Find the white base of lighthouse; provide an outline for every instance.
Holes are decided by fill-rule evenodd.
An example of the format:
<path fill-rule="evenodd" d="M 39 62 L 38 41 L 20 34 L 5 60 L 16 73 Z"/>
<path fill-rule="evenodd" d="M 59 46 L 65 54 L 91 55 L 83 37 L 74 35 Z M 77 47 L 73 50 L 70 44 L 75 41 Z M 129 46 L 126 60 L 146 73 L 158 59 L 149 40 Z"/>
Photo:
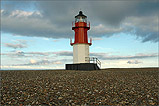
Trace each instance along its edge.
<path fill-rule="evenodd" d="M 73 47 L 73 62 L 74 64 L 79 63 L 88 63 L 90 62 L 86 60 L 86 57 L 89 57 L 89 44 L 74 44 Z"/>

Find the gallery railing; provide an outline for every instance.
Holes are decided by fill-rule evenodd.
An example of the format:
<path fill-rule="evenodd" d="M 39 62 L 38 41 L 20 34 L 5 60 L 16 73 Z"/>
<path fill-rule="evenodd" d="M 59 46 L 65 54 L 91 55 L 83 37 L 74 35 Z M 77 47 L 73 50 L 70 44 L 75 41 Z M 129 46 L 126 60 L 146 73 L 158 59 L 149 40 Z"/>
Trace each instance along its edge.
<path fill-rule="evenodd" d="M 99 59 L 95 57 L 85 57 L 85 61 L 89 63 L 93 63 L 92 62 L 98 65 L 98 67 L 102 68 L 101 67 L 101 63 Z"/>

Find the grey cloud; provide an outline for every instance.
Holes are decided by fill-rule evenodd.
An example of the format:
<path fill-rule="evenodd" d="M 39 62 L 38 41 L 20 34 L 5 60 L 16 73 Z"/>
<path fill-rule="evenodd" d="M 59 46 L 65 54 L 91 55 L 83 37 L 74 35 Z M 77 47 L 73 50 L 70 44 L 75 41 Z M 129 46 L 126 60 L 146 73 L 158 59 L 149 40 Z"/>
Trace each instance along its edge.
<path fill-rule="evenodd" d="M 157 57 L 158 55 L 158 53 L 154 53 L 146 54 L 141 53 L 131 56 L 121 56 L 113 55 L 115 56 L 111 55 L 109 54 L 111 53 L 97 53 L 94 52 L 90 53 L 90 56 L 100 58 L 98 59 L 105 60 L 112 60 L 127 59 L 142 59 L 146 58 Z M 55 54 L 59 56 L 73 56 L 73 52 L 71 51 L 62 51 L 58 52 L 53 52 L 53 54 Z"/>
<path fill-rule="evenodd" d="M 11 56 L 12 57 L 13 56 L 15 57 L 18 56 L 16 57 L 21 56 L 28 57 L 41 56 L 54 56 L 52 55 L 61 56 L 73 56 L 73 53 L 70 51 L 66 51 L 52 52 L 30 52 L 16 51 L 11 51 L 13 52 L 5 53 L 1 53 L 1 55 Z"/>
<path fill-rule="evenodd" d="M 102 36 L 109 37 L 117 33 L 124 32 L 128 33 L 135 32 L 134 34 L 138 37 L 142 39 L 142 42 L 152 41 L 153 42 L 157 42 L 159 41 L 158 36 L 158 30 L 154 30 L 153 31 L 153 27 L 156 29 L 158 28 L 158 24 L 153 22 L 153 20 L 157 20 L 158 18 L 159 17 L 149 18 L 145 18 L 148 17 L 158 16 L 159 6 L 158 7 L 159 2 L 151 1 L 95 1 L 44 1 L 46 2 L 41 1 L 39 2 L 33 2 L 36 3 L 36 8 L 39 9 L 40 15 L 35 12 L 35 13 L 28 16 L 24 16 L 18 17 L 18 15 L 11 17 L 7 16 L 11 14 L 4 11 L 2 14 L 2 31 L 20 35 L 25 36 L 47 37 L 50 38 L 69 38 L 74 35 L 73 31 L 71 29 L 71 23 L 74 19 L 74 16 L 77 15 L 79 10 L 82 9 L 87 16 L 88 16 L 88 20 L 92 21 L 91 22 L 91 26 L 92 30 L 89 31 L 92 37 L 100 37 Z M 131 26 L 122 26 L 129 22 Z M 131 19 L 135 21 L 128 20 L 126 19 L 130 17 L 134 17 Z M 102 25 L 101 29 L 100 25 Z M 22 11 L 21 13 L 18 14 L 22 14 Z M 138 18 L 138 20 L 135 19 Z"/>
<path fill-rule="evenodd" d="M 124 32 L 130 33 L 131 32 L 135 34 L 136 36 L 137 34 L 137 38 L 141 38 L 142 40 L 142 42 L 153 41 L 153 42 L 157 42 L 159 41 L 158 32 L 158 16 L 154 15 L 155 16 L 151 16 L 143 17 L 145 16 L 139 17 L 128 17 L 123 24 L 123 26 L 127 28 L 127 31 Z"/>
<path fill-rule="evenodd" d="M 101 60 L 116 60 L 131 59 L 141 59 L 150 58 L 157 57 L 159 56 L 158 53 L 151 53 L 145 54 L 141 53 L 130 56 L 122 56 L 114 55 L 110 55 L 110 53 L 98 53 L 92 52 L 91 54 L 90 52 L 90 57 L 96 57 Z M 71 57 L 73 56 L 73 52 L 71 51 L 67 51 L 51 52 L 26 52 L 20 51 L 16 51 L 12 53 L 1 53 L 1 55 L 14 56 L 19 56 L 28 57 L 43 56 L 52 56 L 50 55 L 55 56 L 53 55 L 60 56 L 66 56 Z M 70 61 L 67 59 L 67 58 L 63 60 L 65 61 Z"/>
<path fill-rule="evenodd" d="M 52 23 L 48 20 L 41 18 L 37 17 L 33 17 L 33 18 L 26 15 L 20 17 L 14 16 L 3 16 L 3 14 L 1 19 L 2 25 L 2 32 L 6 32 L 15 34 L 16 35 L 20 35 L 34 37 L 32 36 L 39 37 L 56 38 L 64 38 L 68 37 L 67 34 L 63 34 L 66 32 L 68 32 L 64 29 L 59 28 L 54 24 L 50 24 Z M 60 35 L 62 36 L 59 36 Z"/>
<path fill-rule="evenodd" d="M 61 28 L 63 27 L 67 27 L 68 29 L 68 30 L 72 29 L 67 26 L 70 26 L 72 21 L 74 20 L 74 16 L 78 14 L 78 11 L 81 10 L 79 9 L 83 7 L 84 9 L 85 2 L 75 1 L 61 1 L 63 2 L 59 1 L 47 1 L 43 2 L 38 2 L 37 6 L 38 8 L 41 12 L 45 18 L 51 20 L 52 23 L 54 23 Z"/>
<path fill-rule="evenodd" d="M 73 56 L 73 52 L 71 51 L 61 51 L 59 52 L 54 52 L 54 54 L 61 56 Z"/>
<path fill-rule="evenodd" d="M 4 46 L 7 47 L 15 49 L 20 48 L 27 48 L 27 41 L 26 40 L 18 39 L 17 40 L 13 40 L 13 43 L 4 43 Z"/>
<path fill-rule="evenodd" d="M 102 38 L 94 38 L 96 37 L 92 38 L 93 41 L 102 40 Z"/>
<path fill-rule="evenodd" d="M 47 56 L 53 54 L 50 52 L 27 52 L 24 54 L 35 55 Z"/>
<path fill-rule="evenodd" d="M 140 17 L 141 16 L 153 16 L 154 14 L 157 15 L 159 10 L 158 3 L 157 1 L 148 2 L 142 1 L 103 1 L 99 2 L 98 1 L 94 2 L 90 2 L 90 7 L 93 12 L 91 12 L 92 14 L 91 13 L 92 18 L 93 16 L 99 19 L 99 22 L 100 20 L 102 24 L 103 22 L 107 24 L 114 25 L 120 25 L 121 22 L 126 18 L 130 16 Z"/>
<path fill-rule="evenodd" d="M 16 44 L 8 43 L 4 43 L 4 46 L 7 47 L 15 49 L 20 48 L 27 48 L 27 46 L 23 44 Z"/>
<path fill-rule="evenodd" d="M 105 60 L 113 60 L 128 59 L 143 59 L 147 58 L 156 57 L 158 56 L 158 53 L 144 54 L 142 53 L 130 56 L 119 56 L 113 55 L 115 56 L 110 55 L 110 53 L 97 53 L 93 52 L 89 54 L 91 55 L 89 56 L 93 57 L 97 57 L 98 59 Z M 61 56 L 73 56 L 73 52 L 69 51 L 61 51 L 59 52 L 54 52 L 54 54 Z"/>
<path fill-rule="evenodd" d="M 141 59 L 155 57 L 159 56 L 158 53 L 144 54 L 137 54 L 133 56 L 114 56 L 116 55 L 113 56 L 109 55 L 105 53 L 106 54 L 102 53 L 93 53 L 92 56 L 96 57 L 102 60 L 116 60 L 129 59 Z"/>
<path fill-rule="evenodd" d="M 24 56 L 24 52 L 22 51 L 17 51 L 16 54 L 18 56 Z"/>
<path fill-rule="evenodd" d="M 92 52 L 94 53 L 90 53 L 90 56 L 101 57 L 103 57 L 109 54 L 107 53 L 98 53 Z"/>
<path fill-rule="evenodd" d="M 141 38 L 143 43 L 144 42 L 149 41 L 155 42 L 159 41 L 157 31 L 152 30 L 152 26 L 156 25 L 155 26 L 155 28 L 158 28 L 158 24 L 153 22 L 153 20 L 157 20 L 158 18 L 159 17 L 149 18 L 147 19 L 143 17 L 158 16 L 159 7 L 158 6 L 158 2 L 152 1 L 153 2 L 139 1 L 98 1 L 72 2 L 71 0 L 71 3 L 67 1 L 63 3 L 54 1 L 56 2 L 41 2 L 39 5 L 40 9 L 44 11 L 43 12 L 44 16 L 48 16 L 50 18 L 51 22 L 55 23 L 60 26 L 65 27 L 67 24 L 67 28 L 70 24 L 70 21 L 74 20 L 74 16 L 76 15 L 80 8 L 82 8 L 82 9 L 87 16 L 88 14 L 88 20 L 90 20 L 92 24 L 92 30 L 90 30 L 90 32 L 91 36 L 96 37 L 106 36 L 107 37 L 111 36 L 116 33 L 125 32 L 130 33 L 135 31 L 136 36 Z M 133 15 L 135 19 L 136 18 L 140 19 L 139 21 L 137 20 L 133 20 L 135 21 L 130 24 L 133 24 L 129 27 L 125 26 L 126 27 L 122 27 L 123 24 L 127 23 L 127 17 L 132 17 Z M 147 27 L 146 29 L 150 29 L 145 31 L 145 26 Z M 101 28 L 100 25 L 104 25 Z M 66 29 L 68 30 L 66 31 L 71 30 L 66 28 Z M 132 29 L 135 27 L 137 29 Z"/>
<path fill-rule="evenodd" d="M 112 35 L 119 33 L 124 32 L 127 30 L 123 27 L 119 27 L 107 26 L 109 25 L 105 26 L 104 24 L 98 24 L 100 25 L 92 26 L 92 31 L 91 29 L 90 35 L 93 37 L 102 37 L 103 36 L 107 37 L 114 36 Z"/>
<path fill-rule="evenodd" d="M 52 54 L 53 53 L 45 52 L 25 52 L 17 50 L 15 51 L 14 51 L 6 53 L 1 53 L 1 55 L 8 56 L 13 58 L 16 57 L 14 58 L 21 57 L 28 57 L 41 56 L 48 56 Z"/>
<path fill-rule="evenodd" d="M 17 51 L 13 51 L 8 53 L 1 53 L 0 55 L 8 56 L 9 57 L 14 58 L 21 57 L 19 58 L 24 57 L 29 57 L 27 56 L 26 56 L 24 52 L 19 50 L 15 50 Z"/>
<path fill-rule="evenodd" d="M 16 44 L 17 42 L 23 44 L 27 44 L 27 40 L 17 39 L 15 40 Z"/>
<path fill-rule="evenodd" d="M 127 62 L 129 64 L 136 64 L 143 63 L 137 60 L 133 61 L 132 60 Z"/>

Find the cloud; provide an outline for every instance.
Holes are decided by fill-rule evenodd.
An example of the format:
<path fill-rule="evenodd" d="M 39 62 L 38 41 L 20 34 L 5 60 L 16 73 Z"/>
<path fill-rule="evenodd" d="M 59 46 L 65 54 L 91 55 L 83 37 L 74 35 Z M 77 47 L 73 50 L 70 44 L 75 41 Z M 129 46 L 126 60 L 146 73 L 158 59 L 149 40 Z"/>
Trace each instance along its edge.
<path fill-rule="evenodd" d="M 15 55 L 16 53 L 16 55 L 22 57 L 20 56 L 24 56 L 24 52 L 22 51 L 16 51 Z"/>
<path fill-rule="evenodd" d="M 125 26 L 125 32 L 128 33 L 132 33 L 136 35 L 138 39 L 139 37 L 142 41 L 143 42 L 151 41 L 153 42 L 157 42 L 159 41 L 158 32 L 158 17 L 159 19 L 158 15 L 153 15 L 155 16 L 149 16 L 145 17 L 143 16 L 137 17 L 131 16 L 133 17 L 129 17 L 126 19 L 125 20 L 122 25 L 124 28 Z"/>
<path fill-rule="evenodd" d="M 136 64 L 143 63 L 137 60 L 132 60 L 127 62 L 129 64 Z"/>
<path fill-rule="evenodd" d="M 1 2 L 1 8 L 9 11 L 22 10 L 27 10 L 25 9 L 29 10 L 27 11 L 34 10 L 36 9 L 35 5 L 37 4 L 33 1 L 12 1 L 6 2 L 8 1 L 4 0 Z"/>
<path fill-rule="evenodd" d="M 30 63 L 33 64 L 37 63 L 36 62 L 36 60 L 32 59 L 30 59 Z"/>
<path fill-rule="evenodd" d="M 73 56 L 73 52 L 71 51 L 61 51 L 59 52 L 55 52 L 53 53 L 59 56 Z"/>
<path fill-rule="evenodd" d="M 19 58 L 25 57 L 29 57 L 31 56 L 27 56 L 24 54 L 26 53 L 20 50 L 14 50 L 14 51 L 7 53 L 1 53 L 0 55 L 9 57 L 14 58 L 20 57 Z"/>
<path fill-rule="evenodd" d="M 7 56 L 13 58 L 21 57 L 19 58 L 24 57 L 33 57 L 37 56 L 35 57 L 42 56 L 40 57 L 47 56 L 48 56 L 52 54 L 51 52 L 25 52 L 18 50 L 16 50 L 11 52 L 5 53 L 1 53 L 1 55 Z"/>
<path fill-rule="evenodd" d="M 158 53 L 151 53 L 143 54 L 145 53 L 140 53 L 133 55 L 126 56 L 114 55 L 109 55 L 112 53 L 106 53 L 102 52 L 98 53 L 94 52 L 91 52 L 90 55 L 90 57 L 96 57 L 100 60 L 116 60 L 131 59 L 143 59 L 148 58 L 157 57 L 159 56 Z M 44 57 L 45 55 L 45 59 L 47 57 L 51 58 L 48 56 L 64 56 L 68 57 L 72 56 L 71 57 L 73 56 L 73 52 L 71 51 L 67 51 L 51 52 L 28 52 L 18 51 L 14 51 L 16 52 L 6 53 L 1 53 L 1 55 L 13 56 L 17 57 L 21 56 L 28 57 L 33 57 L 37 56 Z"/>
<path fill-rule="evenodd" d="M 109 36 L 112 36 L 112 34 L 114 34 L 114 33 L 120 33 L 121 32 L 124 31 L 124 28 L 121 28 L 121 27 L 109 27 L 109 26 L 105 26 L 103 24 L 100 24 L 96 26 L 92 26 L 92 31 L 91 34 L 101 34 L 101 36 L 104 36 L 106 34 L 108 38 L 108 34 Z M 103 35 L 104 34 L 104 35 Z"/>
<path fill-rule="evenodd" d="M 48 56 L 52 54 L 52 52 L 25 52 L 26 55 L 30 55 L 35 56 L 39 55 L 42 56 Z"/>
<path fill-rule="evenodd" d="M 131 56 L 121 56 L 113 55 L 109 55 L 105 53 L 90 53 L 91 56 L 96 57 L 99 59 L 104 60 L 116 60 L 129 59 L 142 59 L 147 58 L 158 57 L 159 56 L 158 53 L 154 53 L 146 54 L 141 53 Z"/>
<path fill-rule="evenodd" d="M 93 41 L 102 40 L 102 38 L 97 38 L 96 37 L 92 38 Z"/>
<path fill-rule="evenodd" d="M 27 41 L 26 40 L 18 39 L 17 40 L 13 40 L 13 43 L 4 43 L 4 46 L 7 47 L 15 49 L 20 48 L 20 49 L 23 48 L 27 48 Z"/>
<path fill-rule="evenodd" d="M 15 49 L 20 48 L 27 48 L 27 46 L 23 44 L 18 44 L 8 43 L 4 43 L 4 46 L 7 47 Z"/>
<path fill-rule="evenodd" d="M 39 17 L 42 17 L 41 13 L 37 11 L 33 12 L 24 11 L 18 10 L 14 10 L 16 11 L 10 12 L 12 13 L 8 16 L 11 17 L 23 18 L 26 17 L 37 17 L 35 16 Z M 2 11 L 2 13 L 4 12 L 6 11 Z"/>
<path fill-rule="evenodd" d="M 63 63 L 60 61 L 50 61 L 46 59 L 44 59 L 39 61 L 33 60 L 35 59 L 30 59 L 30 62 L 26 64 L 17 64 L 12 66 L 24 66 L 37 65 L 58 65 Z"/>
<path fill-rule="evenodd" d="M 88 20 L 90 20 L 91 24 L 91 29 L 89 32 L 92 37 L 109 37 L 117 33 L 133 33 L 136 37 L 141 39 L 142 42 L 152 41 L 153 42 L 159 42 L 158 33 L 158 17 L 159 5 L 158 7 L 159 2 L 155 1 L 118 1 L 65 1 L 61 2 L 57 1 L 44 1 L 39 2 L 28 2 L 27 6 L 31 4 L 28 3 L 37 4 L 33 6 L 37 9 L 31 12 L 22 10 L 20 10 L 22 8 L 17 8 L 18 6 L 19 4 L 14 3 L 9 7 L 14 8 L 13 9 L 3 8 L 1 11 L 2 32 L 6 32 L 18 35 L 25 36 L 30 36 L 52 38 L 69 38 L 74 35 L 73 31 L 71 29 L 71 23 L 74 19 L 74 16 L 78 14 L 78 10 L 79 11 L 81 7 L 83 12 L 88 16 Z M 25 7 L 25 2 L 21 2 Z"/>
<path fill-rule="evenodd" d="M 94 52 L 91 52 L 90 55 L 90 57 L 96 57 L 100 60 L 116 60 L 131 59 L 143 59 L 148 58 L 157 57 L 159 56 L 158 53 L 149 53 L 145 54 L 147 53 L 143 54 L 145 53 L 140 53 L 133 55 L 126 56 L 114 55 L 109 55 L 112 53 L 106 53 L 102 52 L 98 53 Z M 67 51 L 51 52 L 28 52 L 18 51 L 14 51 L 16 52 L 6 53 L 1 53 L 1 55 L 13 56 L 18 57 L 18 56 L 31 57 L 39 56 L 42 57 L 46 57 L 44 58 L 48 57 L 51 58 L 48 56 L 60 56 L 60 57 L 62 56 L 71 57 L 73 56 L 73 52 L 71 51 Z"/>
<path fill-rule="evenodd" d="M 38 57 L 38 56 L 42 57 L 57 56 L 73 56 L 73 52 L 71 51 L 66 51 L 52 52 L 24 52 L 19 50 L 15 50 L 17 51 L 14 51 L 6 53 L 1 53 L 0 55 L 5 55 L 11 57 L 20 57 L 18 56 L 23 57 L 21 56 L 26 57 L 36 57 L 34 56 Z"/>
<path fill-rule="evenodd" d="M 109 54 L 107 53 L 99 53 L 94 52 L 90 53 L 90 56 L 92 56 L 95 57 L 93 56 L 98 57 L 103 57 Z"/>
<path fill-rule="evenodd" d="M 15 42 L 18 43 L 16 42 L 23 44 L 27 44 L 27 40 L 20 39 L 16 39 Z"/>
<path fill-rule="evenodd" d="M 10 13 L 11 14 L 5 16 L 3 11 L 2 14 L 1 18 L 2 26 L 2 32 L 13 33 L 11 34 L 17 35 L 33 37 L 38 37 L 55 38 L 66 38 L 70 37 L 66 34 L 68 31 L 62 28 L 62 29 L 58 27 L 54 24 L 51 23 L 50 20 L 42 18 L 39 12 L 28 13 L 25 11 L 21 11 L 18 15 L 18 12 L 16 16 L 14 13 L 14 11 Z M 27 15 L 20 15 L 22 14 L 29 14 Z"/>
<path fill-rule="evenodd" d="M 37 66 L 39 66 L 39 70 L 41 66 L 42 66 L 50 68 L 54 67 L 63 67 L 64 64 L 72 63 L 73 59 L 72 60 L 73 56 L 72 51 L 68 51 L 50 52 L 29 52 L 19 51 L 17 50 L 12 52 L 6 53 L 2 53 L 0 54 L 2 59 L 6 60 L 6 58 L 7 56 L 7 61 L 10 61 L 11 64 L 7 64 L 9 63 L 3 61 L 2 67 L 5 68 L 7 68 L 7 66 L 11 68 L 21 67 L 22 68 L 26 66 L 27 67 L 28 65 L 28 68 L 33 68 Z M 157 66 L 157 63 L 158 53 L 140 53 L 132 55 L 127 55 L 123 56 L 119 55 L 110 55 L 113 53 L 109 53 L 101 52 L 99 53 L 95 52 L 91 52 L 90 55 L 90 57 L 96 57 L 101 61 L 102 65 L 102 67 L 128 67 L 135 64 L 144 65 L 142 66 L 147 66 L 147 67 L 152 65 L 153 66 Z M 143 62 L 137 60 L 148 59 L 153 60 L 151 61 L 145 61 L 144 60 L 144 64 L 139 64 Z M 20 60 L 23 58 L 24 61 Z M 131 64 L 128 66 L 127 65 L 127 64 Z M 153 58 L 155 58 L 155 62 L 154 60 Z M 123 62 L 120 64 L 118 63 Z M 6 57 L 4 57 L 5 55 Z"/>
<path fill-rule="evenodd" d="M 47 65 L 51 63 L 50 61 L 46 60 L 37 61 L 33 60 L 35 61 L 31 60 L 30 59 L 30 63 L 26 64 L 21 64 L 24 65 Z"/>
<path fill-rule="evenodd" d="M 35 66 L 30 65 L 28 66 L 25 65 L 23 66 L 9 65 L 2 65 L 1 67 L 0 65 L 1 70 L 7 70 L 5 69 L 10 70 L 15 70 L 19 69 L 17 70 L 21 69 L 19 70 L 26 69 L 30 69 L 28 70 L 33 69 L 37 69 L 35 70 L 40 69 L 52 69 L 50 70 L 57 69 L 64 69 L 64 67 L 60 66 L 56 66 L 58 65 L 54 66 L 54 68 L 51 66 L 45 66 L 47 65 L 41 66 L 42 65 L 38 66 L 37 65 Z"/>

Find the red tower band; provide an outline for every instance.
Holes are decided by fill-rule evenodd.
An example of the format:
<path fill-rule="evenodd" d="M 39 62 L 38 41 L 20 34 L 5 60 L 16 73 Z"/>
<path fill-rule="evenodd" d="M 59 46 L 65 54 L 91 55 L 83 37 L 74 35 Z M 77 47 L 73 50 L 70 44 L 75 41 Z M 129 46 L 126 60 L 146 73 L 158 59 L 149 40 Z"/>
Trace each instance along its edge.
<path fill-rule="evenodd" d="M 91 45 L 92 43 L 92 39 L 90 39 L 90 43 L 88 43 L 88 39 L 87 32 L 90 28 L 90 23 L 91 22 L 87 23 L 87 16 L 83 15 L 82 11 L 81 10 L 77 16 L 75 16 L 75 24 L 73 21 L 72 26 L 73 26 L 72 29 L 73 30 L 75 31 L 75 39 L 73 44 L 71 40 L 71 44 L 70 42 L 71 45 L 78 44 L 84 44 L 82 43 L 87 44 Z"/>

